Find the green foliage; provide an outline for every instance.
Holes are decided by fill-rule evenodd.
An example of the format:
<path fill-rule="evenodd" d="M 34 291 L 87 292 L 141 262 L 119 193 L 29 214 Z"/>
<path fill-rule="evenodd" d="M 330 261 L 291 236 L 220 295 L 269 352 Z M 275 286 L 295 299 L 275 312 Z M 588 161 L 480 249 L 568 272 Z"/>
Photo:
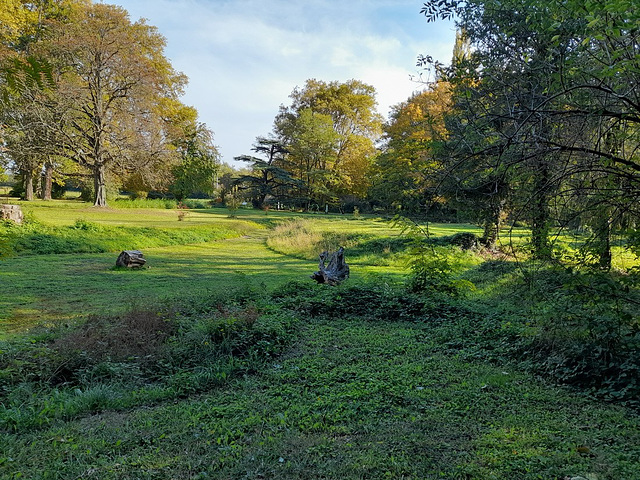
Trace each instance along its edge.
<path fill-rule="evenodd" d="M 381 133 L 382 118 L 375 110 L 375 88 L 355 79 L 344 82 L 325 82 L 309 78 L 303 88 L 295 88 L 291 95 L 292 105 L 282 108 L 275 121 L 275 133 L 289 152 L 287 157 L 288 169 L 304 187 L 293 190 L 298 206 L 308 209 L 313 205 L 335 204 L 339 198 L 348 195 L 365 196 L 369 181 L 367 176 L 371 162 L 376 153 L 374 143 Z"/>
<path fill-rule="evenodd" d="M 299 179 L 295 179 L 292 173 L 288 169 L 288 163 L 285 156 L 290 153 L 284 146 L 281 141 L 270 138 L 258 137 L 252 151 L 267 157 L 264 159 L 246 155 L 235 157 L 235 161 L 243 161 L 251 164 L 251 174 L 239 177 L 235 182 L 236 187 L 240 187 L 244 190 L 248 190 L 245 194 L 250 198 L 255 207 L 264 209 L 269 207 L 267 197 L 271 202 L 289 199 L 292 195 L 294 190 L 301 187 L 302 183 Z"/>
<path fill-rule="evenodd" d="M 532 354 L 543 370 L 561 382 L 587 388 L 599 396 L 637 406 L 640 393 L 640 325 L 634 306 L 638 300 L 636 292 L 632 292 L 616 278 L 602 272 L 583 272 L 552 270 L 535 275 L 530 286 L 532 294 L 531 303 L 540 305 L 534 317 L 539 328 L 539 332 L 531 348 Z"/>
<path fill-rule="evenodd" d="M 391 320 L 400 321 L 420 321 L 437 320 L 447 308 L 442 302 L 416 294 L 403 292 L 386 284 L 380 284 L 376 282 L 366 282 L 355 285 L 343 284 L 331 289 L 322 288 L 312 284 L 305 284 L 293 281 L 287 284 L 273 294 L 274 300 L 284 308 L 294 311 L 306 318 L 323 318 L 336 320 L 346 318 L 385 321 Z"/>
<path fill-rule="evenodd" d="M 215 179 L 219 166 L 219 154 L 216 147 L 212 143 L 212 134 L 201 124 L 196 130 L 184 143 L 181 147 L 181 162 L 172 168 L 173 181 L 169 189 L 178 200 L 183 200 L 190 195 L 197 193 L 208 195 L 213 193 L 215 185 Z"/>
<path fill-rule="evenodd" d="M 435 291 L 455 295 L 459 294 L 463 289 L 472 289 L 473 285 L 469 281 L 457 279 L 454 274 L 461 262 L 459 257 L 463 254 L 459 249 L 436 246 L 431 242 L 428 227 L 424 227 L 405 217 L 398 216 L 394 218 L 394 223 L 410 241 L 410 246 L 408 250 L 408 261 L 411 272 L 408 285 L 410 290 L 416 292 Z M 466 244 L 470 241 L 464 241 L 464 237 L 457 236 L 454 241 Z"/>
<path fill-rule="evenodd" d="M 530 372 L 548 377 L 559 383 L 570 385 L 599 397 L 637 407 L 637 399 L 640 394 L 637 379 L 640 351 L 639 322 L 632 306 L 638 302 L 638 293 L 627 288 L 616 278 L 604 272 L 584 272 L 540 266 L 519 266 L 505 262 L 485 262 L 469 278 L 476 282 L 483 296 L 472 307 L 476 313 L 467 317 L 466 321 L 447 329 L 444 335 L 450 347 L 466 356 L 500 362 L 515 362 Z"/>

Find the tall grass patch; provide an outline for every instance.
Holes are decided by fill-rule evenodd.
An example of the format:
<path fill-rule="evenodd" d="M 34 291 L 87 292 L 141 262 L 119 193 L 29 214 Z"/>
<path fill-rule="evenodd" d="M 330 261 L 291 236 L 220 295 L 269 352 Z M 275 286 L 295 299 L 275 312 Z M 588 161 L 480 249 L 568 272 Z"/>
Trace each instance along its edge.
<path fill-rule="evenodd" d="M 305 218 L 297 218 L 280 223 L 274 227 L 267 240 L 267 245 L 275 251 L 298 258 L 312 261 L 317 259 L 319 254 L 324 251 L 335 251 L 340 247 L 347 249 L 348 263 L 370 265 L 391 265 L 398 264 L 407 243 L 403 238 L 383 238 L 372 228 L 375 224 L 364 221 L 358 223 L 344 219 L 333 219 L 328 229 L 326 220 L 321 221 Z"/>

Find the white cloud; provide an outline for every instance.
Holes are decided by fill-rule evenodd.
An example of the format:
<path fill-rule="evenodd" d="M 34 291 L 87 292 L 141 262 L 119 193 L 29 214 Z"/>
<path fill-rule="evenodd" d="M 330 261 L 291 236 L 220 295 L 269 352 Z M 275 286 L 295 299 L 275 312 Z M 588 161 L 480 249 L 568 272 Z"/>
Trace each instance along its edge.
<path fill-rule="evenodd" d="M 144 16 L 167 38 L 167 54 L 176 69 L 184 72 L 191 80 L 183 101 L 198 108 L 201 119 L 212 129 L 225 161 L 231 162 L 233 157 L 249 152 L 255 138 L 269 133 L 279 105 L 289 103 L 288 96 L 294 87 L 303 85 L 306 79 L 315 78 L 326 81 L 344 81 L 354 78 L 373 85 L 378 93 L 379 112 L 386 116 L 390 106 L 405 100 L 422 86 L 410 81 L 410 75 L 416 73 L 415 61 L 418 54 L 427 53 L 446 62 L 451 54 L 454 36 L 451 26 L 429 24 L 418 14 L 421 2 L 410 0 L 308 0 L 304 2 L 289 0 L 113 0 L 128 10 L 133 20 Z"/>

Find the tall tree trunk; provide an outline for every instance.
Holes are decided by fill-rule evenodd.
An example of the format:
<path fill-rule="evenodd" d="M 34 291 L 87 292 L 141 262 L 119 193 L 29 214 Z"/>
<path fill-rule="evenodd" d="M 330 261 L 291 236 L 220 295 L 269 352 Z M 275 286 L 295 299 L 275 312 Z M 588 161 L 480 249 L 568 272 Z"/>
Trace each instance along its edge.
<path fill-rule="evenodd" d="M 533 252 L 533 256 L 538 259 L 548 259 L 551 255 L 551 250 L 549 237 L 550 229 L 549 188 L 549 168 L 544 159 L 541 159 L 537 166 L 532 205 L 532 228 L 531 239 Z"/>
<path fill-rule="evenodd" d="M 484 230 L 483 235 L 481 239 L 482 244 L 487 248 L 491 250 L 495 248 L 497 242 L 499 225 L 492 220 L 487 220 L 484 225 Z"/>
<path fill-rule="evenodd" d="M 45 169 L 43 182 L 42 195 L 42 200 L 52 200 L 52 185 L 53 169 L 53 165 L 49 160 L 45 164 Z"/>
<path fill-rule="evenodd" d="M 612 220 L 608 213 L 604 213 L 599 219 L 599 222 L 596 233 L 596 246 L 598 257 L 598 267 L 607 271 L 611 269 L 612 256 L 611 247 L 611 242 Z"/>
<path fill-rule="evenodd" d="M 483 236 L 481 241 L 484 246 L 490 249 L 494 249 L 498 241 L 505 201 L 496 195 L 491 199 L 490 212 L 485 220 Z"/>
<path fill-rule="evenodd" d="M 94 206 L 99 207 L 107 207 L 106 178 L 106 169 L 104 164 L 97 164 L 94 168 L 94 181 L 95 201 Z"/>
<path fill-rule="evenodd" d="M 34 171 L 28 169 L 24 171 L 24 187 L 25 193 L 24 193 L 26 201 L 32 201 L 34 198 L 33 172 Z"/>

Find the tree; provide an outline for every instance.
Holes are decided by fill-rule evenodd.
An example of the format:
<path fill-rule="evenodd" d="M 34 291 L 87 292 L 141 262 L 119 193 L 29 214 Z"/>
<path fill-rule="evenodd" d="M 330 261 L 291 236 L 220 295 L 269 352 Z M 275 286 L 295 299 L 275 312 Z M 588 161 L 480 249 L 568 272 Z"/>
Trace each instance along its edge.
<path fill-rule="evenodd" d="M 311 182 L 309 192 L 314 191 L 320 195 L 312 201 L 330 201 L 344 195 L 365 196 L 369 184 L 368 171 L 376 152 L 375 142 L 381 135 L 382 118 L 376 111 L 375 88 L 357 80 L 345 82 L 325 82 L 312 79 L 307 81 L 304 88 L 296 88 L 290 96 L 292 103 L 287 107 L 282 106 L 275 122 L 276 137 L 282 139 L 290 151 L 290 162 L 295 165 L 300 179 Z M 314 143 L 322 149 L 313 154 L 309 148 Z M 329 121 L 333 132 L 328 132 Z"/>
<path fill-rule="evenodd" d="M 435 154 L 438 144 L 446 138 L 446 130 L 444 124 L 444 115 L 450 108 L 450 86 L 445 82 L 436 82 L 429 88 L 413 95 L 406 101 L 392 107 L 389 121 L 384 127 L 384 144 L 379 155 L 375 158 L 372 170 L 372 183 L 369 193 L 370 197 L 385 207 L 417 213 L 437 200 L 432 194 L 436 187 L 432 172 L 439 166 Z"/>
<path fill-rule="evenodd" d="M 285 122 L 281 118 L 278 126 L 281 137 L 284 141 L 289 154 L 288 158 L 291 165 L 291 170 L 295 176 L 301 183 L 297 193 L 298 200 L 309 210 L 313 204 L 318 206 L 331 202 L 335 202 L 337 198 L 334 187 L 339 180 L 335 173 L 336 153 L 338 136 L 333 127 L 333 122 L 330 116 L 313 112 L 310 108 L 306 108 L 294 115 L 289 115 Z"/>
<path fill-rule="evenodd" d="M 638 91 L 631 87 L 640 81 L 640 58 L 639 43 L 640 5 L 629 0 L 581 2 L 544 2 L 540 0 L 468 1 L 447 0 L 425 4 L 423 12 L 429 20 L 455 17 L 457 25 L 466 36 L 472 49 L 468 60 L 456 62 L 448 69 L 432 62 L 456 88 L 458 128 L 452 135 L 453 165 L 479 164 L 490 177 L 513 187 L 508 189 L 514 214 L 518 213 L 532 224 L 532 246 L 535 255 L 544 256 L 549 254 L 549 229 L 551 225 L 580 218 L 590 224 L 603 249 L 598 262 L 606 269 L 610 256 L 607 245 L 612 225 L 624 223 L 624 217 L 634 210 L 639 196 L 640 98 Z"/>
<path fill-rule="evenodd" d="M 34 177 L 38 177 L 39 172 L 43 166 L 43 159 L 52 157 L 54 153 L 53 148 L 54 142 L 51 136 L 51 130 L 47 127 L 52 123 L 51 112 L 43 108 L 37 99 L 41 93 L 38 89 L 23 92 L 18 99 L 12 102 L 12 108 L 5 111 L 3 115 L 5 124 L 4 133 L 4 143 L 5 153 L 11 158 L 14 168 L 23 180 L 24 197 L 28 202 L 34 199 Z"/>
<path fill-rule="evenodd" d="M 95 206 L 106 206 L 108 171 L 122 175 L 145 169 L 153 170 L 165 167 L 176 161 L 175 149 L 171 148 L 166 135 L 167 124 L 162 115 L 163 99 L 177 99 L 186 81 L 184 76 L 175 72 L 163 53 L 165 40 L 155 29 L 142 21 L 131 23 L 125 10 L 119 7 L 101 4 L 90 4 L 80 9 L 76 18 L 63 29 L 55 32 L 54 38 L 46 45 L 47 52 L 65 61 L 58 84 L 57 108 L 61 113 L 55 126 L 60 135 L 59 154 L 89 171 L 93 177 Z"/>
<path fill-rule="evenodd" d="M 191 134 L 181 142 L 178 149 L 181 157 L 181 162 L 172 168 L 173 182 L 169 189 L 180 201 L 193 193 L 202 193 L 210 196 L 215 191 L 215 178 L 219 168 L 219 153 L 213 142 L 213 133 L 200 123 Z"/>
<path fill-rule="evenodd" d="M 262 137 L 258 137 L 252 151 L 267 158 L 264 159 L 248 155 L 233 157 L 237 161 L 243 161 L 251 164 L 252 175 L 243 175 L 236 181 L 236 185 L 242 185 L 251 190 L 255 205 L 260 208 L 266 207 L 266 200 L 270 197 L 281 199 L 291 198 L 294 188 L 300 185 L 286 168 L 286 156 L 289 152 L 280 140 Z"/>
<path fill-rule="evenodd" d="M 74 3 L 70 1 L 53 1 L 45 0 L 33 3 L 10 0 L 1 0 L 0 5 L 0 24 L 4 27 L 0 32 L 0 114 L 2 118 L 3 128 L 0 132 L 3 138 L 6 155 L 24 183 L 23 188 L 27 201 L 33 198 L 34 177 L 43 166 L 46 173 L 46 182 L 42 198 L 50 198 L 51 186 L 53 179 L 52 169 L 55 144 L 50 126 L 55 114 L 43 104 L 55 88 L 55 83 L 52 66 L 46 58 L 32 54 L 33 46 L 45 35 L 48 25 L 55 18 L 62 19 L 61 10 L 64 5 Z"/>

